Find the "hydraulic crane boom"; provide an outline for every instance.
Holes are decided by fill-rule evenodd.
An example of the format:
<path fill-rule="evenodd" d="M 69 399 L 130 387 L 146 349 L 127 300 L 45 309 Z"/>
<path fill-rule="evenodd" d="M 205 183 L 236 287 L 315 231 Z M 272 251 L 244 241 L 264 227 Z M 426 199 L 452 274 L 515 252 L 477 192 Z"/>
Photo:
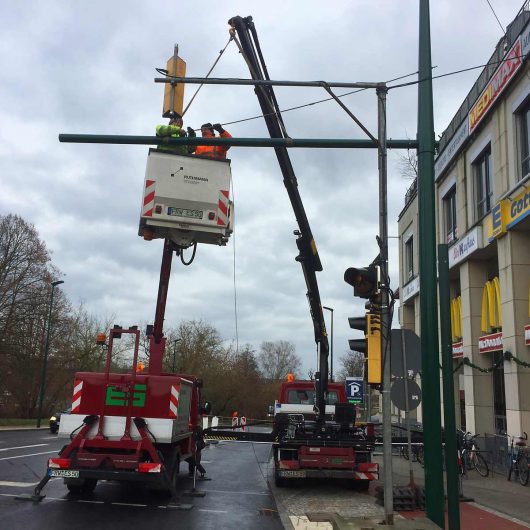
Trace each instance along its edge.
<path fill-rule="evenodd" d="M 307 289 L 307 296 L 314 328 L 315 340 L 319 349 L 319 375 L 317 379 L 316 398 L 317 416 L 319 420 L 324 421 L 325 406 L 328 383 L 328 363 L 329 347 L 322 306 L 315 272 L 323 270 L 298 188 L 297 179 L 288 154 L 288 150 L 284 147 L 274 147 L 275 151 L 283 176 L 283 181 L 298 223 L 299 230 L 295 232 L 297 236 L 296 243 L 300 254 L 295 258 L 301 265 Z M 237 16 L 229 20 L 232 31 L 236 32 L 240 42 L 242 52 L 249 68 L 251 77 L 256 80 L 270 80 L 260 47 L 252 17 L 241 17 Z M 260 86 L 256 85 L 255 90 L 271 138 L 289 138 L 280 111 L 272 86 Z"/>

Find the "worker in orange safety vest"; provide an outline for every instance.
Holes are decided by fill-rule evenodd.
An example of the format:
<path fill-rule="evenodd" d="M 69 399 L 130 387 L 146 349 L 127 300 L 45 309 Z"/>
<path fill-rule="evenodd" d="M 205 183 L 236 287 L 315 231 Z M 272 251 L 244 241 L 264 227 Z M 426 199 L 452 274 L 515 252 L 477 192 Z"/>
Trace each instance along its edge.
<path fill-rule="evenodd" d="M 225 160 L 227 152 L 230 146 L 219 145 L 215 146 L 198 145 L 195 151 L 195 155 L 199 155 L 219 160 Z M 206 123 L 201 126 L 201 133 L 203 138 L 215 138 L 215 131 L 218 131 L 221 138 L 232 138 L 231 134 L 226 131 L 219 123 L 213 125 L 210 123 Z"/>

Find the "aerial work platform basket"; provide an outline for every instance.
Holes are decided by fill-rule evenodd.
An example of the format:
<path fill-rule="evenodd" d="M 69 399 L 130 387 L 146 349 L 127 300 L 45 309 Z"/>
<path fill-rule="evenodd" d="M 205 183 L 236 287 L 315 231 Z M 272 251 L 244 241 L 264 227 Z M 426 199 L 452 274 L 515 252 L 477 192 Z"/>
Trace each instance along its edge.
<path fill-rule="evenodd" d="M 177 245 L 185 248 L 197 243 L 225 245 L 233 230 L 233 204 L 230 198 L 231 173 L 229 160 L 218 160 L 192 155 L 179 155 L 150 148 L 147 162 L 140 217 L 139 235 L 147 239 L 170 239 Z"/>

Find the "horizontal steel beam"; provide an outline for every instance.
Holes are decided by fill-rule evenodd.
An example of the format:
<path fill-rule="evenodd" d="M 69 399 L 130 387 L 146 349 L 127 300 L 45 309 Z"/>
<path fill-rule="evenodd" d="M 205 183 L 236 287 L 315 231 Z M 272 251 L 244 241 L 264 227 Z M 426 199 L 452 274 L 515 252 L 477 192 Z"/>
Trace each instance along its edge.
<path fill-rule="evenodd" d="M 162 138 L 154 136 L 107 135 L 77 134 L 59 134 L 59 142 L 76 143 L 128 144 L 143 145 L 170 145 L 175 147 L 187 145 L 226 145 L 234 147 L 276 147 L 299 148 L 377 148 L 377 143 L 369 139 L 328 139 L 256 138 L 204 138 L 200 137 L 192 138 Z M 396 140 L 388 139 L 387 148 L 402 149 L 416 149 L 419 143 L 415 140 Z"/>
<path fill-rule="evenodd" d="M 154 79 L 154 83 L 167 83 L 176 84 L 180 83 L 187 84 L 241 85 L 260 86 L 284 86 L 307 87 L 324 87 L 347 88 L 374 89 L 386 86 L 386 82 L 337 82 L 315 81 L 292 81 L 270 80 L 259 80 L 235 78 L 213 78 L 191 77 L 164 77 Z"/>

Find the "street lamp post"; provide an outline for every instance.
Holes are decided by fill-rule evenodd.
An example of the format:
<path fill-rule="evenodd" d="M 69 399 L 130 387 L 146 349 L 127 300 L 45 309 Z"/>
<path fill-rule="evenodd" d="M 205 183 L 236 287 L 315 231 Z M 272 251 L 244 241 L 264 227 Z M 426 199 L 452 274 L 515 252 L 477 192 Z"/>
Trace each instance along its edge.
<path fill-rule="evenodd" d="M 41 382 L 39 398 L 37 420 L 37 428 L 40 428 L 41 424 L 42 409 L 45 389 L 46 378 L 47 362 L 49 347 L 50 336 L 51 326 L 51 321 L 53 305 L 54 294 L 54 290 L 56 286 L 65 283 L 61 280 L 51 282 L 52 289 L 51 290 L 49 310 L 47 322 L 47 332 L 45 346 L 44 355 L 41 378 Z"/>
<path fill-rule="evenodd" d="M 333 381 L 333 315 L 334 309 L 329 307 L 323 306 L 323 309 L 329 310 L 331 313 L 331 333 L 330 331 L 331 337 L 330 360 L 330 381 Z"/>

